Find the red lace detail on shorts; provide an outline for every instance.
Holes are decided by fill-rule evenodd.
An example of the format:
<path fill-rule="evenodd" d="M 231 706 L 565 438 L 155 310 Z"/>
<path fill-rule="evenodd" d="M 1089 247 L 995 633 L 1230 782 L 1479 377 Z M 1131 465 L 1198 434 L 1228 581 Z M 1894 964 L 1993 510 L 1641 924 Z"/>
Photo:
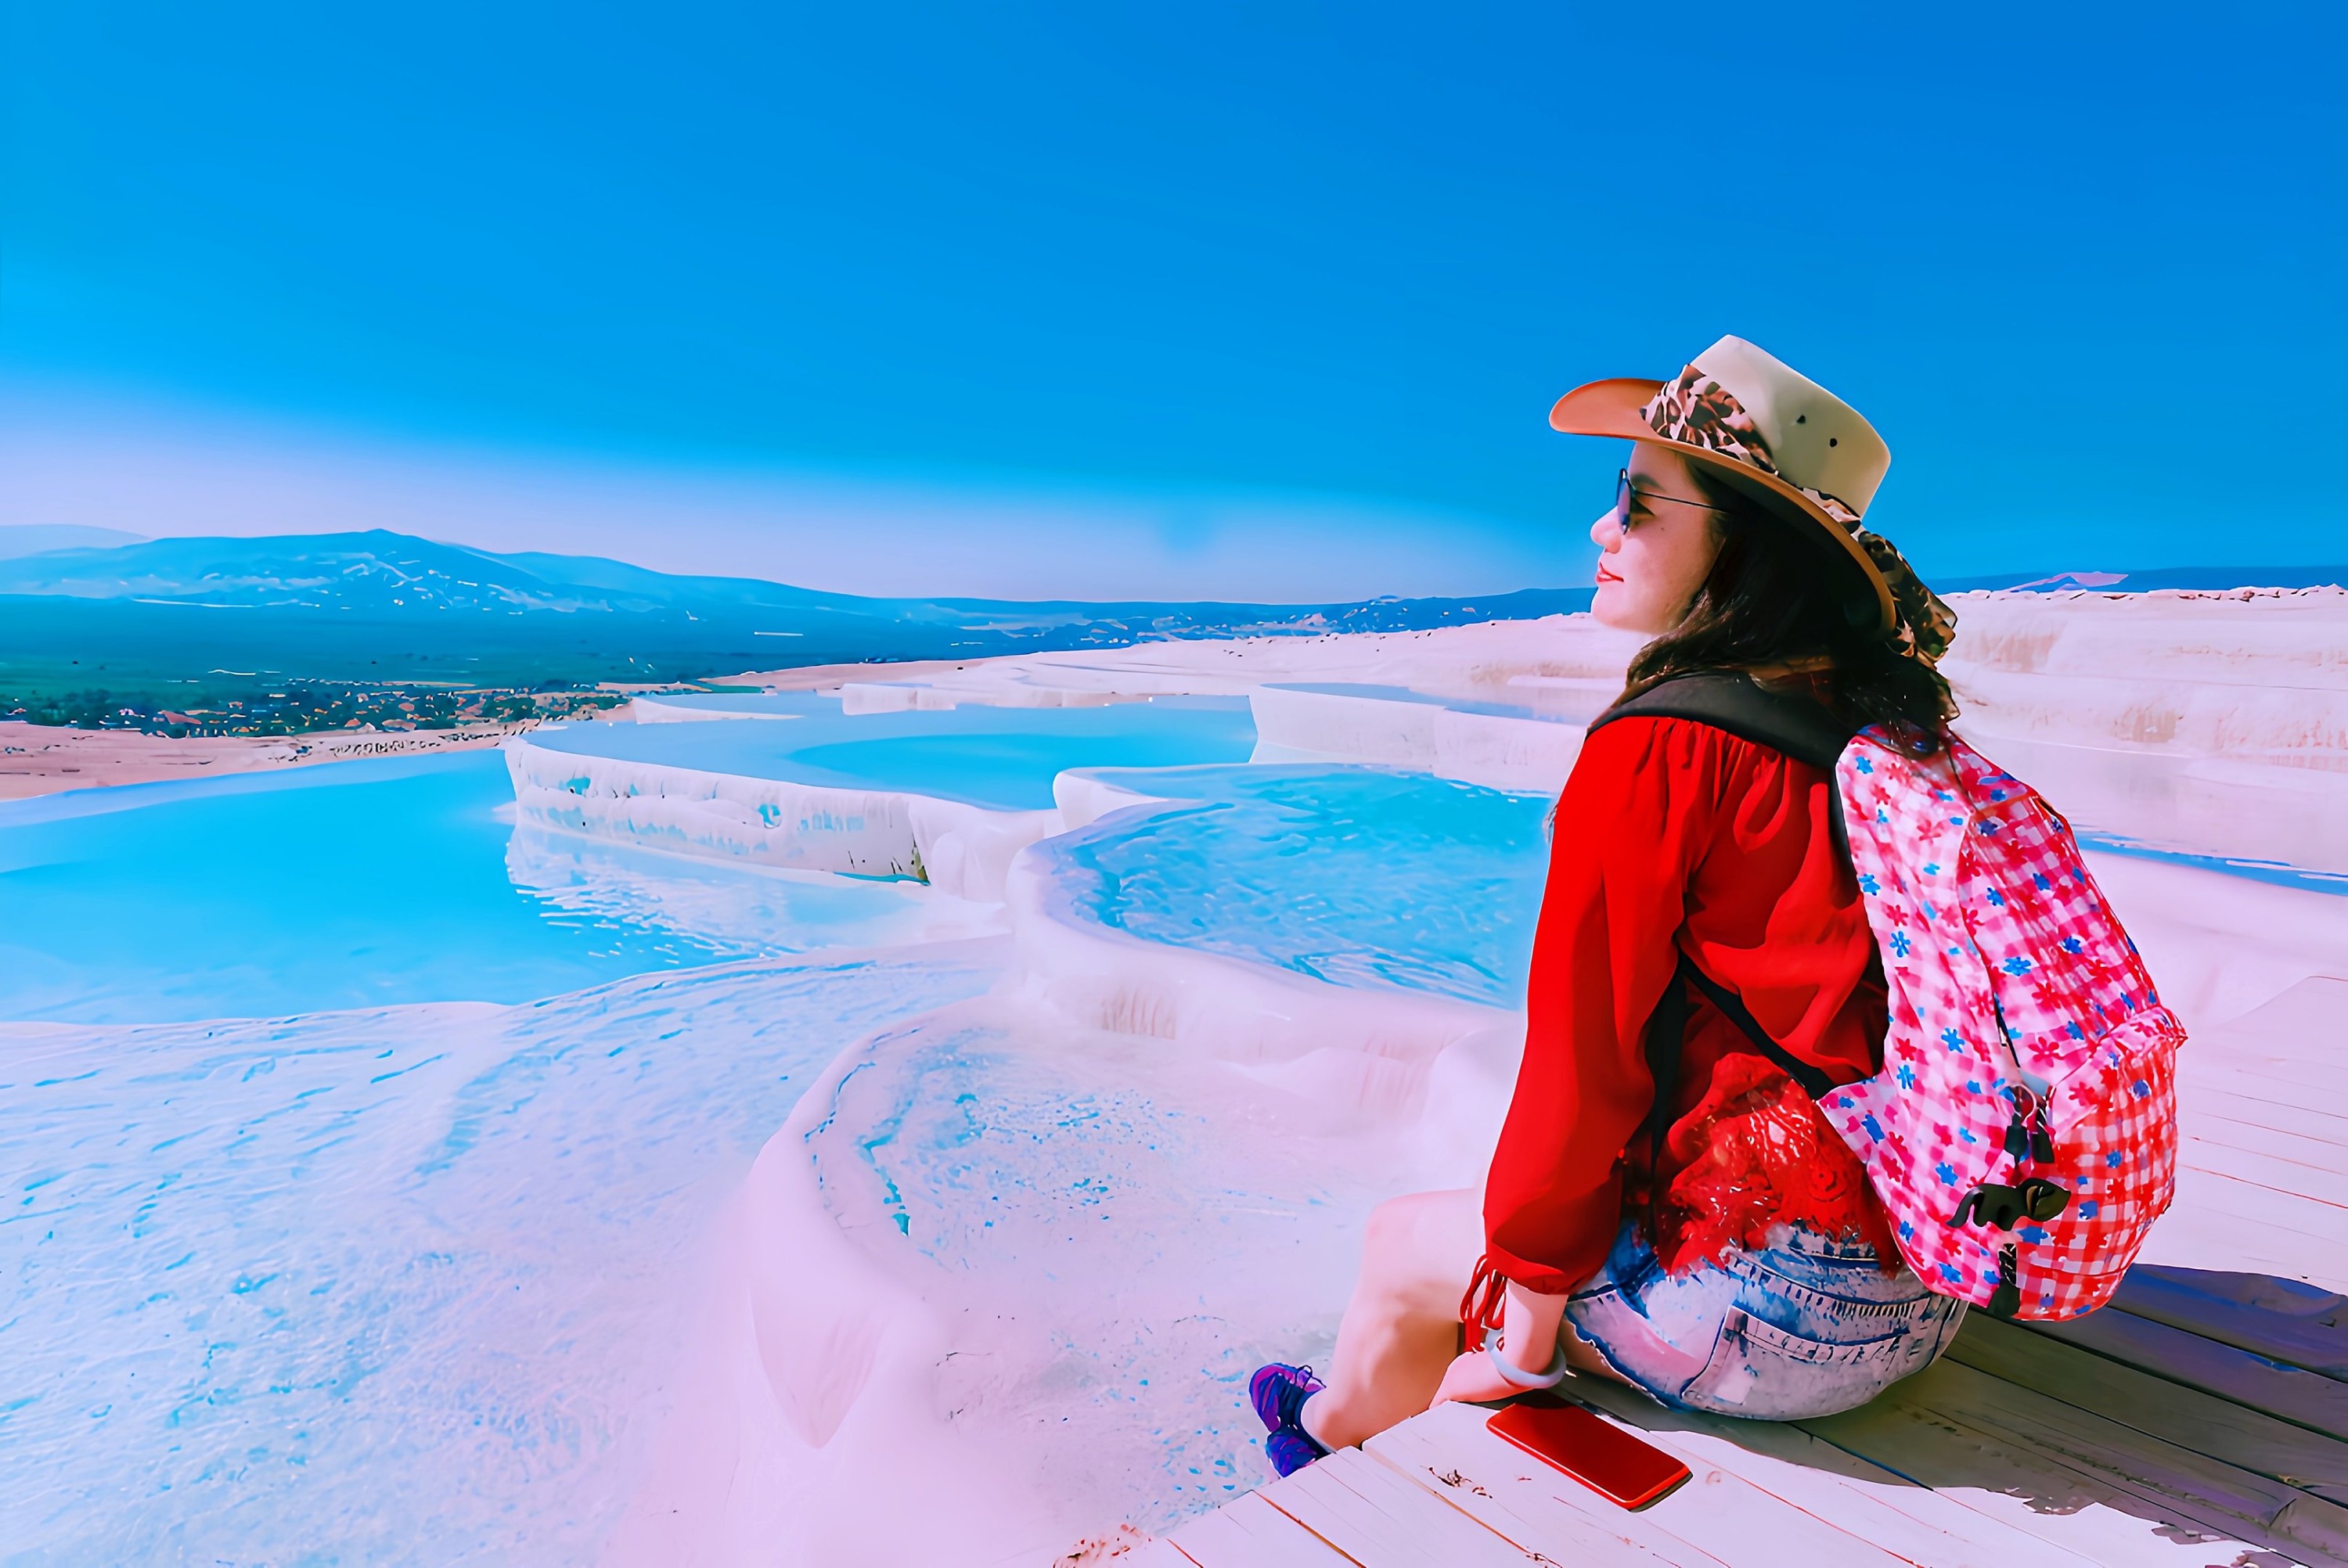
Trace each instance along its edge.
<path fill-rule="evenodd" d="M 1872 1244 L 1889 1273 L 1897 1273 L 1901 1262 L 1885 1215 L 1854 1153 L 1784 1071 L 1758 1055 L 1737 1052 L 1718 1061 L 1705 1099 L 1670 1130 L 1669 1159 L 1681 1167 L 1671 1181 L 1662 1220 L 1666 1240 L 1658 1249 L 1668 1271 L 1676 1275 L 1721 1259 L 1734 1248 L 1758 1250 L 1770 1245 L 1772 1226 L 1792 1222 L 1829 1239 Z"/>

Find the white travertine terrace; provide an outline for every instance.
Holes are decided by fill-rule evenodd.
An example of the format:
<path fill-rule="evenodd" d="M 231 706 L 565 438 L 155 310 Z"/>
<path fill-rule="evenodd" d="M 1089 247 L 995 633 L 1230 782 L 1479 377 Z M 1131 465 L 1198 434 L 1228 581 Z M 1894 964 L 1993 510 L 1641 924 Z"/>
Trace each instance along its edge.
<path fill-rule="evenodd" d="M 999 903 L 1012 857 L 1025 845 L 1063 825 L 1057 811 L 1005 812 L 904 792 L 819 786 L 623 759 L 590 757 L 533 746 L 525 736 L 505 750 L 521 820 L 541 826 L 620 839 L 682 854 L 737 860 L 771 868 L 886 877 L 913 876 L 951 897 Z"/>
<path fill-rule="evenodd" d="M 1952 603 L 1960 617 L 1959 641 L 1943 665 L 1964 707 L 1962 731 L 2080 821 L 2111 835 L 2217 854 L 2348 873 L 2348 591 L 2330 588 L 2269 591 L 1960 595 Z"/>

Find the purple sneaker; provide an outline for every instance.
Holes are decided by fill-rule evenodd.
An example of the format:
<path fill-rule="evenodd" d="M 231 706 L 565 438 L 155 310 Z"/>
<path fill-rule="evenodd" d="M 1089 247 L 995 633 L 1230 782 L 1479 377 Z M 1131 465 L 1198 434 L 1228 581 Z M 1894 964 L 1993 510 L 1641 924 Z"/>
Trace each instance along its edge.
<path fill-rule="evenodd" d="M 1268 1430 L 1265 1451 L 1276 1473 L 1283 1478 L 1323 1457 L 1329 1451 L 1303 1428 L 1300 1412 L 1306 1399 L 1324 1388 L 1309 1368 L 1275 1363 L 1260 1368 L 1250 1378 L 1249 1391 L 1252 1407 Z"/>
<path fill-rule="evenodd" d="M 1284 1478 L 1326 1456 L 1327 1451 L 1299 1426 L 1290 1425 L 1274 1430 L 1265 1440 L 1266 1452 L 1272 1468 L 1278 1476 Z"/>
<path fill-rule="evenodd" d="M 1249 1391 L 1251 1406 L 1268 1431 L 1276 1431 L 1284 1427 L 1301 1428 L 1300 1410 L 1306 1399 L 1324 1387 L 1309 1368 L 1273 1363 L 1259 1368 L 1250 1378 Z"/>

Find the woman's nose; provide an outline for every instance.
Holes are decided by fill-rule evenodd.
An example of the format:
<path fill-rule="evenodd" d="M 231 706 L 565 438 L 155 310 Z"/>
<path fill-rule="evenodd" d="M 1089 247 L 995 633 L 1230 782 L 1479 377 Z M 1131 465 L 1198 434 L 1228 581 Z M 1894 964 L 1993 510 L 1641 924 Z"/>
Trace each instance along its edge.
<path fill-rule="evenodd" d="M 1595 519 L 1590 529 L 1590 537 L 1604 552 L 1612 553 L 1619 549 L 1622 535 L 1614 512 L 1611 509 Z"/>

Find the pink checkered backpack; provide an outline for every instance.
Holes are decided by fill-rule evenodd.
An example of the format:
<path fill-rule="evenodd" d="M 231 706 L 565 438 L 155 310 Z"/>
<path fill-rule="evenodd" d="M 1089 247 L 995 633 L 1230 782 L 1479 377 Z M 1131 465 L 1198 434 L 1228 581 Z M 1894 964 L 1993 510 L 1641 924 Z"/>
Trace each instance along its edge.
<path fill-rule="evenodd" d="M 2185 1030 L 2157 997 L 2142 960 L 2086 870 L 2068 824 L 2033 791 L 1959 741 L 1921 757 L 1878 726 L 1853 734 L 1812 700 L 1769 692 L 1741 674 L 1700 674 L 1661 683 L 1596 721 L 1640 714 L 1695 719 L 1833 771 L 1848 845 L 1887 979 L 1890 1019 L 1881 1071 L 1841 1088 L 1776 1047 L 1736 999 L 1683 958 L 1680 971 L 1809 1093 L 1858 1155 L 1890 1217 L 1904 1257 L 1928 1287 L 2014 1319 L 2069 1318 L 2105 1305 L 2174 1194 L 2178 1145 L 2173 1069 Z M 1669 1102 L 1684 1003 L 1675 984 L 1647 1035 L 1659 1106 Z"/>

